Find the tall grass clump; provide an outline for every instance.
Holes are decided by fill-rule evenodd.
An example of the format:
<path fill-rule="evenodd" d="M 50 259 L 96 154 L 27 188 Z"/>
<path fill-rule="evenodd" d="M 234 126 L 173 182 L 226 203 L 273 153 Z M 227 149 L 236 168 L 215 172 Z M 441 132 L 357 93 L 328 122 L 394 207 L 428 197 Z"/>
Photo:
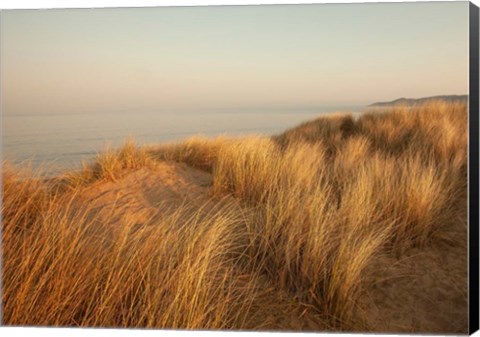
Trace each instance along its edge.
<path fill-rule="evenodd" d="M 351 114 L 340 114 L 338 113 L 320 117 L 314 120 L 306 122 L 279 135 L 272 137 L 282 148 L 288 147 L 290 144 L 294 144 L 299 142 L 312 143 L 316 143 L 322 141 L 328 154 L 333 154 L 337 153 L 338 148 L 345 138 L 347 138 L 354 134 L 356 130 L 355 126 L 355 122 Z"/>
<path fill-rule="evenodd" d="M 145 147 L 137 146 L 133 138 L 128 138 L 120 149 L 114 149 L 110 146 L 107 146 L 106 150 L 97 154 L 93 162 L 82 162 L 82 169 L 72 172 L 67 172 L 64 179 L 67 184 L 74 187 L 91 183 L 100 180 L 115 181 L 129 171 L 145 167 L 154 168 L 154 161 Z"/>
<path fill-rule="evenodd" d="M 436 164 L 452 163 L 457 168 L 461 167 L 466 158 L 467 144 L 467 123 L 468 119 L 466 103 L 446 103 L 439 100 L 432 103 L 410 107 L 387 109 L 383 112 L 376 112 L 368 113 L 360 117 L 357 123 L 358 132 L 371 140 L 376 148 L 393 155 L 415 153 L 422 155 L 424 160 L 434 160 Z"/>
<path fill-rule="evenodd" d="M 257 210 L 257 217 L 248 223 L 254 239 L 251 260 L 254 264 L 258 264 L 277 286 L 301 297 L 301 301 L 315 306 L 322 316 L 335 318 L 334 323 L 349 326 L 354 299 L 361 289 L 363 272 L 390 234 L 391 227 L 378 228 L 369 224 L 376 215 L 367 202 L 364 217 L 351 217 L 351 213 L 346 210 L 347 205 L 339 201 L 339 186 L 330 181 L 333 172 L 327 161 L 326 149 L 322 145 L 301 143 L 282 151 L 272 140 L 266 138 L 246 140 L 220 150 L 214 173 L 214 188 L 218 193 L 229 192 Z"/>
<path fill-rule="evenodd" d="M 212 139 L 199 136 L 195 136 L 181 142 L 163 144 L 153 146 L 146 151 L 155 159 L 160 160 L 186 163 L 191 166 L 208 172 L 211 172 L 221 146 L 222 146 L 233 141 L 225 136 L 220 136 Z"/>
<path fill-rule="evenodd" d="M 26 170 L 18 169 L 8 162 L 3 162 L 2 167 L 2 228 L 5 229 L 7 225 L 16 228 L 30 228 L 35 221 L 35 219 L 43 214 L 48 205 L 49 193 L 42 182 L 42 177 L 37 174 L 32 174 L 31 170 Z"/>

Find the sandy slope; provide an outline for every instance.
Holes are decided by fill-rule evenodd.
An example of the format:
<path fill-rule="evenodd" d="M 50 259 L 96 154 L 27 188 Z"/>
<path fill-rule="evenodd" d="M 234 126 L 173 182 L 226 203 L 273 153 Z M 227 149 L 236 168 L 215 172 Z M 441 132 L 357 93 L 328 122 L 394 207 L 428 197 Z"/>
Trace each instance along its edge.
<path fill-rule="evenodd" d="M 443 333 L 448 332 L 467 333 L 468 322 L 467 307 L 467 248 L 466 223 L 458 229 L 456 243 L 440 241 L 432 243 L 427 249 L 414 249 L 399 258 L 391 257 L 384 257 L 371 266 L 371 277 L 375 282 L 374 286 L 365 293 L 363 300 L 366 319 L 369 326 L 374 327 L 376 331 L 398 331 L 416 333 Z"/>
<path fill-rule="evenodd" d="M 212 178 L 210 174 L 187 166 L 181 163 L 168 163 L 160 162 L 155 169 L 145 168 L 130 172 L 116 181 L 100 181 L 88 186 L 80 195 L 81 202 L 91 203 L 98 212 L 94 215 L 115 228 L 119 228 L 127 222 L 143 223 L 156 214 L 157 209 L 161 206 L 162 210 L 174 211 L 179 206 L 186 203 L 200 206 L 209 200 L 209 188 L 212 182 Z"/>
<path fill-rule="evenodd" d="M 458 240 L 448 242 L 440 240 L 430 245 L 427 249 L 417 250 L 413 249 L 399 257 L 387 256 L 380 257 L 367 273 L 374 282 L 373 288 L 365 289 L 359 313 L 369 330 L 377 331 L 408 332 L 443 332 L 447 331 L 466 332 L 467 324 L 467 286 L 466 224 L 457 221 L 452 223 L 450 230 Z M 111 226 L 113 230 L 121 228 L 128 223 L 142 223 L 156 214 L 159 206 L 168 212 L 185 203 L 200 206 L 211 201 L 210 194 L 212 175 L 181 163 L 170 163 L 160 162 L 156 169 L 144 168 L 130 172 L 114 182 L 97 182 L 87 187 L 80 195 L 81 202 L 92 203 L 97 211 L 94 215 L 95 219 Z M 325 328 L 301 312 L 301 307 L 292 306 L 290 322 L 278 322 L 279 326 L 289 326 L 293 329 L 321 330 Z M 271 292 L 271 296 L 288 297 L 288 293 Z M 267 280 L 262 280 L 265 290 L 269 287 Z M 294 297 L 286 300 L 282 299 L 285 303 L 294 302 Z"/>

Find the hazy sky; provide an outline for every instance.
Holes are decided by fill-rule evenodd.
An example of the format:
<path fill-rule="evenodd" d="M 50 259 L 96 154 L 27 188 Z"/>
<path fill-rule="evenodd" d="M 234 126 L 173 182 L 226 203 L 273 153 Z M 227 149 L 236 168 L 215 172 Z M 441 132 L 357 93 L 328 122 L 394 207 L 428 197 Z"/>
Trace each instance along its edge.
<path fill-rule="evenodd" d="M 250 107 L 298 107 L 343 104 L 361 104 L 404 97 L 418 97 L 442 94 L 467 94 L 468 87 L 468 2 L 434 3 L 305 5 L 114 9 L 7 11 L 1 12 L 2 36 L 2 108 L 6 114 L 174 109 Z"/>

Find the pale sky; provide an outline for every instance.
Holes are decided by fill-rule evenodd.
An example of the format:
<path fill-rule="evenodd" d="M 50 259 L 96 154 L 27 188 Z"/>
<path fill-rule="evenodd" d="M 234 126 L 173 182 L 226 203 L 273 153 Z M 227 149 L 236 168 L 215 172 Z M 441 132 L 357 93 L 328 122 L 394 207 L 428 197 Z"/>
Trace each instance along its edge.
<path fill-rule="evenodd" d="M 109 9 L 2 11 L 1 16 L 2 111 L 7 114 L 15 114 L 178 109 L 299 107 L 344 104 L 364 104 L 403 97 L 421 97 L 445 94 L 468 94 L 468 2 L 414 3 L 246 6 Z"/>

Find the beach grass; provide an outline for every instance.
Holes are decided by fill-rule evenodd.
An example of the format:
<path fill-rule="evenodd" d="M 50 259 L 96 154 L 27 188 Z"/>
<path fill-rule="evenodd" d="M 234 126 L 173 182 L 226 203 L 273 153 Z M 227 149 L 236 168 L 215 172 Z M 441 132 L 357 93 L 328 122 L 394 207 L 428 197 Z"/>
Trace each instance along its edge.
<path fill-rule="evenodd" d="M 260 136 L 207 138 L 195 137 L 182 142 L 144 147 L 129 139 L 121 149 L 108 149 L 80 169 L 49 180 L 4 162 L 2 172 L 2 281 L 3 321 L 5 325 L 126 327 L 197 329 L 307 330 L 328 331 L 376 331 L 376 327 L 369 326 L 359 303 L 375 282 L 371 269 L 386 257 L 400 259 L 414 250 L 427 250 L 434 243 L 442 240 L 451 244 L 467 245 L 450 235 L 451 228 L 466 223 L 467 191 L 467 104 L 438 102 L 411 107 L 400 107 L 365 113 L 356 118 L 348 114 L 320 117 L 273 137 Z M 155 165 L 160 162 L 178 163 L 210 173 L 212 180 L 207 201 L 201 206 L 182 202 L 171 213 L 159 206 L 149 220 L 138 223 L 129 203 L 111 207 L 111 212 L 122 216 L 124 227 L 111 230 L 114 225 L 98 218 L 96 208 L 81 197 L 92 184 L 115 183 L 131 172 L 146 168 L 161 174 Z"/>

